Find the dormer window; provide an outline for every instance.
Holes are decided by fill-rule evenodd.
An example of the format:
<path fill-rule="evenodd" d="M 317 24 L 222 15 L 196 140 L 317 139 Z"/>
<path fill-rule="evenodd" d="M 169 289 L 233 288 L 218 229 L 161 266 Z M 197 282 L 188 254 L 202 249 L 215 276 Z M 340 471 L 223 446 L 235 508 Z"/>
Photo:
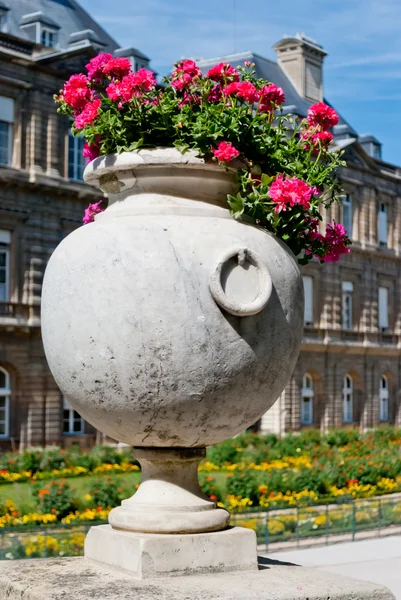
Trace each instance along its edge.
<path fill-rule="evenodd" d="M 45 46 L 51 47 L 55 47 L 56 45 L 56 41 L 57 35 L 55 30 L 50 29 L 46 27 L 41 27 L 40 30 L 40 43 Z"/>
<path fill-rule="evenodd" d="M 7 20 L 9 8 L 5 3 L 0 0 L 0 32 L 7 32 Z"/>

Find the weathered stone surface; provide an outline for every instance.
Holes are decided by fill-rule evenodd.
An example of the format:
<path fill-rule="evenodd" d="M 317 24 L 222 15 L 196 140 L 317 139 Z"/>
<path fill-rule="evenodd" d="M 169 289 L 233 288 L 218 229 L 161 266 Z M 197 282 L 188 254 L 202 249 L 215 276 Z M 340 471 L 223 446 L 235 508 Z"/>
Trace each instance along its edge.
<path fill-rule="evenodd" d="M 170 576 L 257 569 L 256 535 L 254 531 L 238 527 L 212 533 L 174 535 L 144 534 L 115 530 L 109 525 L 91 527 L 85 541 L 85 557 L 130 571 L 137 577 L 143 579 L 151 579 Z M 219 511 L 211 511 L 212 516 Z"/>
<path fill-rule="evenodd" d="M 49 366 L 63 394 L 86 420 L 112 438 L 137 447 L 200 447 L 216 443 L 239 433 L 256 422 L 282 392 L 296 364 L 303 330 L 303 286 L 296 260 L 284 243 L 259 228 L 238 222 L 231 217 L 225 197 L 236 188 L 234 176 L 216 165 L 201 164 L 193 157 L 187 157 L 170 148 L 103 157 L 89 165 L 85 176 L 93 182 L 109 174 L 115 174 L 122 185 L 120 193 L 110 193 L 109 206 L 94 222 L 74 232 L 62 241 L 48 263 L 43 285 L 42 308 L 42 334 Z M 220 304 L 220 295 L 228 301 Z M 221 275 L 216 284 L 216 271 Z"/>
<path fill-rule="evenodd" d="M 150 581 L 136 579 L 129 573 L 80 558 L 69 558 L 65 559 L 25 560 L 0 563 L 0 600 L 156 600 L 341 600 L 394 600 L 394 596 L 384 587 L 297 566 L 281 564 L 264 558 L 260 571 L 224 573 L 209 575 L 161 579 Z"/>

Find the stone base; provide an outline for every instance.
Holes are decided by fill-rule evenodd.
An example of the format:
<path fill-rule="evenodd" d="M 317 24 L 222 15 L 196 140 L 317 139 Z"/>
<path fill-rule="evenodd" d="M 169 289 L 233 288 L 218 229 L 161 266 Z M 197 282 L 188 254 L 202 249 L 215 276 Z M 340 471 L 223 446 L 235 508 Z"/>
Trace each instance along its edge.
<path fill-rule="evenodd" d="M 85 540 L 85 557 L 129 571 L 137 577 L 141 579 L 243 570 L 257 570 L 256 536 L 254 531 L 239 527 L 231 528 L 218 532 L 195 534 L 142 534 L 113 529 L 110 525 L 102 525 L 91 528 Z"/>
<path fill-rule="evenodd" d="M 0 600 L 125 600 L 310 600 L 391 600 L 395 598 L 385 587 L 319 571 L 263 559 L 262 570 L 256 571 L 224 573 L 152 580 L 138 580 L 130 573 L 81 558 L 66 558 L 62 559 L 48 559 L 0 561 Z"/>

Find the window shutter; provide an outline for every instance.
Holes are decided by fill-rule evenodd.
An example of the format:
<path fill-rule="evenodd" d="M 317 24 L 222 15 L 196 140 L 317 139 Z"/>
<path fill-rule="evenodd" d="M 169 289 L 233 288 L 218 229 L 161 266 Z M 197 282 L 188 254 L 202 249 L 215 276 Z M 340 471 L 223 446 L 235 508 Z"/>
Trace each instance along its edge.
<path fill-rule="evenodd" d="M 378 311 L 379 329 L 387 329 L 389 325 L 388 320 L 388 289 L 384 287 L 379 287 L 378 306 Z"/>
<path fill-rule="evenodd" d="M 304 299 L 305 303 L 304 308 L 304 323 L 313 324 L 313 278 L 309 276 L 303 276 L 304 292 Z"/>

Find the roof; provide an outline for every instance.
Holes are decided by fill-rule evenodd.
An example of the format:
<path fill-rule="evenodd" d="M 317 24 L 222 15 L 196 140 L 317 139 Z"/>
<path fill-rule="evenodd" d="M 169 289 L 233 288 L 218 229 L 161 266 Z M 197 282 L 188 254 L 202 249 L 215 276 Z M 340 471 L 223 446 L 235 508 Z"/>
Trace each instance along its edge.
<path fill-rule="evenodd" d="M 309 109 L 313 102 L 305 99 L 300 95 L 292 83 L 278 63 L 248 50 L 247 52 L 223 56 L 210 59 L 206 59 L 196 60 L 202 71 L 205 72 L 213 66 L 221 62 L 228 62 L 235 67 L 247 60 L 255 64 L 256 77 L 262 78 L 279 86 L 284 90 L 286 98 L 283 108 L 284 113 L 292 113 L 297 115 L 302 118 L 306 117 Z M 333 129 L 333 134 L 337 148 L 343 148 L 358 141 L 364 142 L 352 126 L 339 113 L 339 122 Z M 306 40 L 311 47 L 324 53 L 323 49 L 317 43 L 302 36 L 302 41 Z M 333 106 L 325 97 L 324 102 L 330 106 Z M 294 41 L 300 41 L 301 37 L 295 37 Z M 288 42 L 288 38 L 282 41 Z M 274 46 L 280 45 L 280 42 Z"/>
<path fill-rule="evenodd" d="M 61 49 L 67 49 L 70 42 L 70 35 L 79 32 L 86 30 L 91 30 L 93 34 L 104 46 L 104 50 L 113 51 L 120 46 L 117 43 L 75 0 L 9 0 L 5 3 L 4 0 L 0 0 L 0 2 L 6 4 L 8 8 L 7 23 L 8 33 L 17 37 L 28 40 L 30 39 L 29 27 L 20 27 L 21 23 L 26 24 L 31 23 L 33 18 L 32 14 L 36 14 L 36 19 L 46 23 L 54 27 L 59 27 L 58 32 L 58 44 Z"/>

